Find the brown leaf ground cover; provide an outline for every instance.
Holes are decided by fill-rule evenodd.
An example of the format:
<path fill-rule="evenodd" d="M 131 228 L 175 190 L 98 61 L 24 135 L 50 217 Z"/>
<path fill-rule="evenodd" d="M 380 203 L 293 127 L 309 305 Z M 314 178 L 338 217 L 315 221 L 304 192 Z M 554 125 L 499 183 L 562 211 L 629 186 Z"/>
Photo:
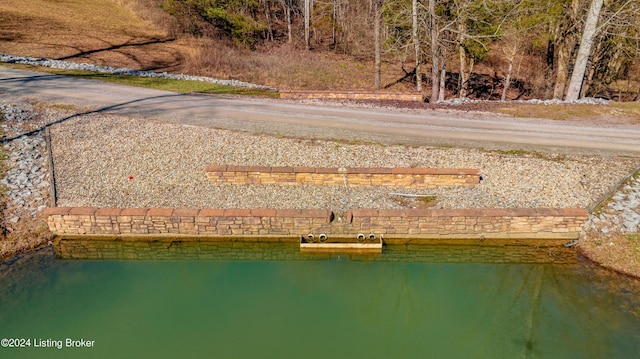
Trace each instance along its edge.
<path fill-rule="evenodd" d="M 640 234 L 625 235 L 617 233 L 605 236 L 600 234 L 593 238 L 582 242 L 580 246 L 582 253 L 595 262 L 603 266 L 624 274 L 640 277 Z"/>

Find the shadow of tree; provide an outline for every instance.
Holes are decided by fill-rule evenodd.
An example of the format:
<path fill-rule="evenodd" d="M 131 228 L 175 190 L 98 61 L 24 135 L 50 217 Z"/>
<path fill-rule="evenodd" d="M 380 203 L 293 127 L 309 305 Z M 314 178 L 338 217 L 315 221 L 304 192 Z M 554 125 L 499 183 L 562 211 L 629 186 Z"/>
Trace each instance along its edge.
<path fill-rule="evenodd" d="M 99 113 L 117 110 L 126 106 L 151 100 L 165 98 L 174 98 L 184 96 L 187 94 L 169 94 L 165 95 L 153 96 L 133 100 L 112 105 L 102 107 L 95 110 L 91 110 L 89 111 L 76 113 L 48 123 L 33 130 L 0 140 L 0 143 L 4 144 L 26 137 L 42 133 L 47 128 L 70 120 L 76 118 L 96 113 Z M 33 77 L 41 79 L 44 78 L 51 78 L 58 77 L 58 75 L 46 75 L 42 76 L 35 76 Z M 0 81 L 17 80 L 16 78 L 10 78 L 8 79 L 0 79 Z M 26 79 L 22 78 L 19 80 L 24 80 L 31 81 L 36 80 L 31 78 Z"/>
<path fill-rule="evenodd" d="M 85 57 L 89 55 L 101 52 L 118 50 L 119 49 L 130 47 L 137 47 L 155 44 L 163 44 L 173 42 L 175 41 L 175 38 L 168 38 L 164 39 L 156 38 L 152 38 L 145 41 L 139 42 L 130 40 L 120 44 L 115 45 L 111 45 L 106 47 L 96 49 L 81 51 L 75 54 L 56 58 L 56 60 L 66 60 L 81 57 Z"/>
<path fill-rule="evenodd" d="M 170 59 L 165 59 L 160 61 L 153 59 L 157 55 L 157 51 L 147 51 L 144 47 L 166 44 L 175 42 L 176 38 L 151 38 L 145 39 L 133 38 L 118 44 L 112 44 L 100 39 L 106 46 L 98 48 L 88 49 L 82 49 L 79 47 L 72 47 L 76 52 L 73 54 L 56 58 L 54 59 L 62 61 L 81 58 L 88 59 L 95 55 L 100 54 L 116 53 L 127 58 L 137 65 L 137 68 L 143 70 L 154 70 L 164 68 L 175 67 L 180 65 L 182 57 L 178 52 L 173 52 Z"/>

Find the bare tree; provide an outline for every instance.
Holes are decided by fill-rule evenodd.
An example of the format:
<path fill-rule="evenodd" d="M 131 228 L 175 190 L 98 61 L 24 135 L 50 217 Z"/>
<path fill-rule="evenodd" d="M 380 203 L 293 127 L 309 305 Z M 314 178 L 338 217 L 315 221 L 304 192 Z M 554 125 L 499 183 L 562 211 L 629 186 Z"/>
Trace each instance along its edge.
<path fill-rule="evenodd" d="M 522 42 L 520 35 L 522 35 L 518 33 L 504 40 L 505 43 L 502 48 L 503 53 L 507 59 L 508 67 L 507 72 L 505 77 L 503 90 L 501 96 L 501 101 L 506 101 L 507 93 L 509 89 L 511 82 L 513 72 L 514 62 L 517 55 Z"/>
<path fill-rule="evenodd" d="M 431 76 L 432 88 L 430 102 L 434 103 L 438 101 L 439 85 L 439 62 L 438 60 L 440 55 L 439 46 L 439 33 L 436 19 L 435 0 L 429 0 L 428 4 L 429 8 L 429 25 L 430 31 L 432 67 Z"/>
<path fill-rule="evenodd" d="M 446 46 L 440 46 L 440 72 L 441 70 L 439 81 L 438 98 L 438 102 L 445 101 L 446 85 L 446 70 L 447 50 Z"/>
<path fill-rule="evenodd" d="M 583 0 L 572 0 L 570 10 L 565 12 L 564 18 L 557 19 L 554 34 L 554 67 L 555 73 L 553 98 L 560 99 L 564 97 L 569 72 L 571 57 L 572 59 L 576 40 L 576 34 L 578 31 L 580 21 L 579 18 L 580 11 L 583 6 Z"/>
<path fill-rule="evenodd" d="M 281 5 L 282 3 L 283 10 L 285 17 L 285 21 L 287 25 L 287 41 L 290 45 L 291 44 L 293 43 L 292 26 L 292 0 L 281 0 Z"/>
<path fill-rule="evenodd" d="M 596 37 L 597 25 L 604 0 L 592 0 L 585 24 L 584 30 L 582 34 L 581 41 L 571 78 L 565 99 L 567 101 L 574 101 L 578 99 L 584 78 L 587 66 L 587 62 L 591 53 L 593 42 Z"/>
<path fill-rule="evenodd" d="M 310 48 L 310 28 L 311 6 L 311 1 L 313 0 L 304 0 L 304 28 L 305 46 L 308 51 Z"/>
<path fill-rule="evenodd" d="M 418 0 L 412 0 L 412 36 L 414 45 L 415 53 L 415 67 L 416 85 L 416 89 L 418 92 L 422 92 L 422 77 L 420 65 L 421 65 L 421 51 L 420 40 L 418 36 Z"/>
<path fill-rule="evenodd" d="M 381 11 L 381 5 L 378 0 L 374 0 L 373 8 L 374 14 L 374 35 L 375 57 L 375 89 L 380 91 L 381 85 L 381 41 L 380 36 L 382 16 Z"/>
<path fill-rule="evenodd" d="M 627 71 L 640 50 L 640 38 L 638 25 L 640 21 L 640 3 L 635 0 L 630 0 L 615 2 L 599 2 L 594 1 L 591 5 L 582 35 L 582 40 L 576 59 L 573 73 L 566 100 L 571 101 L 585 96 L 595 81 L 602 87 L 606 87 L 612 82 L 625 76 L 633 76 Z"/>

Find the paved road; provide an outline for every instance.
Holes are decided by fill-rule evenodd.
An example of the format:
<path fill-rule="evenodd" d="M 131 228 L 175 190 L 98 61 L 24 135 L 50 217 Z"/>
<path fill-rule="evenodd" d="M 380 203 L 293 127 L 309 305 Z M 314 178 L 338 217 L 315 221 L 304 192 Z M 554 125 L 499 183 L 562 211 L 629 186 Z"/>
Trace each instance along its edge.
<path fill-rule="evenodd" d="M 5 97 L 30 98 L 38 101 L 76 105 L 86 110 L 127 115 L 193 125 L 265 133 L 284 136 L 415 145 L 435 145 L 477 147 L 489 149 L 519 149 L 571 153 L 640 156 L 640 125 L 599 125 L 535 119 L 525 119 L 485 114 L 473 114 L 461 112 L 425 110 L 421 111 L 396 111 L 377 109 L 295 104 L 273 100 L 191 94 L 179 94 L 19 70 L 0 67 L 0 94 Z"/>

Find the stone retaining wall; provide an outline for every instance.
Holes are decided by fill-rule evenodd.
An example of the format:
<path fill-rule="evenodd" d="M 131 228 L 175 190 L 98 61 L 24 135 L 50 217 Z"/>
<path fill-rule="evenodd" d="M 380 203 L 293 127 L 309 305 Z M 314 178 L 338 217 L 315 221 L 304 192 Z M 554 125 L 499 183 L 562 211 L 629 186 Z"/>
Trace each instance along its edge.
<path fill-rule="evenodd" d="M 208 166 L 205 171 L 209 180 L 216 184 L 260 184 L 299 185 L 303 184 L 314 185 L 380 186 L 411 188 L 432 188 L 442 186 L 469 186 L 479 184 L 481 175 L 477 169 L 443 169 L 421 168 L 328 168 L 306 167 L 274 167 L 252 166 Z"/>
<path fill-rule="evenodd" d="M 576 238 L 588 216 L 584 209 L 471 209 L 449 210 L 428 209 L 372 210 L 353 210 L 343 214 L 322 210 L 225 209 L 163 209 L 159 208 L 145 209 L 75 208 L 57 207 L 44 210 L 50 230 L 61 237 L 87 236 L 136 237 L 205 237 L 210 240 L 233 239 L 296 241 L 302 236 L 325 234 L 329 236 L 354 238 L 358 233 L 382 235 L 386 242 L 415 242 L 426 239 L 503 239 L 524 238 L 557 239 Z"/>
<path fill-rule="evenodd" d="M 384 237 L 453 238 L 495 237 L 510 238 L 576 238 L 588 217 L 586 210 L 580 209 L 468 209 L 454 210 L 432 209 L 384 210 L 354 210 L 347 213 L 346 220 L 354 228 L 360 232 L 382 233 Z"/>
<path fill-rule="evenodd" d="M 286 90 L 284 91 L 280 91 L 280 98 L 311 99 L 345 99 L 368 100 L 391 100 L 424 102 L 424 96 L 420 93 L 402 93 L 380 92 L 370 92 L 348 91 L 344 92 L 326 91 L 302 91 Z"/>

